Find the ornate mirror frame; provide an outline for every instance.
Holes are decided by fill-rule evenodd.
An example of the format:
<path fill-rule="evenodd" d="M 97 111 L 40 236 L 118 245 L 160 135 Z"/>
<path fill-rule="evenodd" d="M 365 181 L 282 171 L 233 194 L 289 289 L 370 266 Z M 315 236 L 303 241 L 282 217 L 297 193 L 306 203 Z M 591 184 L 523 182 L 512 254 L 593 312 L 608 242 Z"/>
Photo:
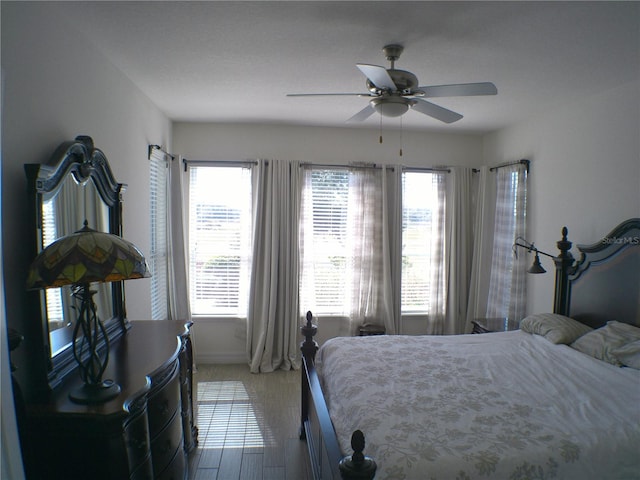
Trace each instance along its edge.
<path fill-rule="evenodd" d="M 66 182 L 80 189 L 91 181 L 100 200 L 106 205 L 108 220 L 108 232 L 121 236 L 122 232 L 122 194 L 127 186 L 115 181 L 108 162 L 103 152 L 95 148 L 91 137 L 79 136 L 73 141 L 63 142 L 54 152 L 47 164 L 28 164 L 24 165 L 28 182 L 29 210 L 33 219 L 33 236 L 32 259 L 45 247 L 43 235 L 44 203 L 46 199 L 56 196 Z M 75 369 L 77 365 L 73 358 L 70 338 L 51 331 L 48 317 L 45 290 L 32 292 L 28 295 L 29 301 L 33 301 L 38 306 L 29 309 L 30 315 L 38 318 L 28 319 L 33 328 L 30 332 L 39 332 L 40 340 L 36 346 L 38 358 L 42 358 L 45 364 L 46 382 L 50 390 L 59 384 L 66 375 Z M 111 294 L 112 314 L 111 318 L 102 318 L 110 341 L 114 340 L 124 333 L 130 325 L 126 319 L 124 293 L 122 282 L 113 282 L 108 284 L 100 284 Z M 64 323 L 71 323 L 75 318 L 68 319 L 64 317 Z"/>

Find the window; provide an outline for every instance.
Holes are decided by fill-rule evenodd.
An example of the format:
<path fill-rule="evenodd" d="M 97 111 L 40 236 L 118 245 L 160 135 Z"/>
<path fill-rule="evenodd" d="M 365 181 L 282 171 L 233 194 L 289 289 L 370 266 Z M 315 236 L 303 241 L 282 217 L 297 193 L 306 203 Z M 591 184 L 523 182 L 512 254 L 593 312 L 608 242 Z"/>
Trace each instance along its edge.
<path fill-rule="evenodd" d="M 344 314 L 348 306 L 345 295 L 348 290 L 347 280 L 348 252 L 347 224 L 349 188 L 349 171 L 340 169 L 313 169 L 307 173 L 306 182 L 303 197 L 304 221 L 302 231 L 304 232 L 303 239 L 304 262 L 301 286 L 301 300 L 303 305 L 313 306 L 315 314 Z"/>
<path fill-rule="evenodd" d="M 401 309 L 402 313 L 421 313 L 430 312 L 430 301 L 434 276 L 433 269 L 438 267 L 435 256 L 435 251 L 438 242 L 442 241 L 438 226 L 442 200 L 441 195 L 440 183 L 442 175 L 437 173 L 423 172 L 403 172 L 402 262 Z"/>
<path fill-rule="evenodd" d="M 359 272 L 354 271 L 353 246 L 361 242 L 362 228 L 358 229 L 349 219 L 352 211 L 359 210 L 359 205 L 349 204 L 350 199 L 357 202 L 357 196 L 350 195 L 351 173 L 343 169 L 313 169 L 307 173 L 303 197 L 303 222 L 302 233 L 303 265 L 301 287 L 301 303 L 313 307 L 314 314 L 325 315 L 350 315 L 352 284 Z M 404 172 L 403 177 L 402 267 L 401 302 L 402 313 L 429 313 L 433 296 L 442 294 L 444 290 L 440 284 L 433 284 L 442 280 L 442 259 L 444 192 L 444 174 L 425 172 Z"/>
<path fill-rule="evenodd" d="M 190 298 L 192 313 L 198 315 L 220 315 L 246 317 L 248 306 L 248 293 L 250 277 L 251 253 L 252 207 L 251 169 L 234 167 L 190 166 L 189 203 L 189 268 Z"/>
<path fill-rule="evenodd" d="M 151 314 L 153 320 L 164 320 L 168 319 L 168 245 L 167 233 L 168 195 L 168 175 L 169 169 L 164 154 L 156 151 L 150 156 L 150 198 L 151 238 L 150 253 L 148 261 L 152 273 L 151 282 Z"/>

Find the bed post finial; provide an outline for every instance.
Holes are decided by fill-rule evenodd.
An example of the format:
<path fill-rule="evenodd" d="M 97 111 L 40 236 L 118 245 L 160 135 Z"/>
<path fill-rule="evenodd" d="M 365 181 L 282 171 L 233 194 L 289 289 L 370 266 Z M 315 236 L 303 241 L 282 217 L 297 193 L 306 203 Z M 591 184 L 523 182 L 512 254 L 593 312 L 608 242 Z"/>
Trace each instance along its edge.
<path fill-rule="evenodd" d="M 351 445 L 354 451 L 353 455 L 343 458 L 340 462 L 339 467 L 342 479 L 347 480 L 370 480 L 374 478 L 376 472 L 377 466 L 374 460 L 364 455 L 363 452 L 365 445 L 365 441 L 364 434 L 359 429 L 353 432 L 351 439 Z"/>
<path fill-rule="evenodd" d="M 305 338 L 301 345 L 301 349 L 302 353 L 305 358 L 313 360 L 315 359 L 315 355 L 318 349 L 318 344 L 313 338 L 317 332 L 317 326 L 312 323 L 313 316 L 311 311 L 307 311 L 306 317 L 307 323 L 300 328 L 301 332 Z"/>
<path fill-rule="evenodd" d="M 565 315 L 569 315 L 569 296 L 568 287 L 569 289 L 568 277 L 574 270 L 574 258 L 570 251 L 572 244 L 568 239 L 568 230 L 565 225 L 562 229 L 562 239 L 556 243 L 560 253 L 557 257 L 553 257 L 556 268 L 554 303 L 553 311 L 558 314 Z"/>

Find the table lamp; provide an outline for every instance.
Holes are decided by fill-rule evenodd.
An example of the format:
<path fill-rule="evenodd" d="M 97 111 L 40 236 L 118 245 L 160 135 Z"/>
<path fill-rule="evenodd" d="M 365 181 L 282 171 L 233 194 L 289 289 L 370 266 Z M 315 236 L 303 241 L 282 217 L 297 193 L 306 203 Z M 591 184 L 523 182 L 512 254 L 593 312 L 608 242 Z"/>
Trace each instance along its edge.
<path fill-rule="evenodd" d="M 109 358 L 109 340 L 103 324 L 98 317 L 93 296 L 97 291 L 91 289 L 90 284 L 96 282 L 100 283 L 142 278 L 151 276 L 144 256 L 136 246 L 116 235 L 97 231 L 89 228 L 85 220 L 83 229 L 71 234 L 57 239 L 40 252 L 30 266 L 27 283 L 27 289 L 53 288 L 71 284 L 72 296 L 79 300 L 80 305 L 73 332 L 73 355 L 83 382 L 82 386 L 71 391 L 69 395 L 71 400 L 77 403 L 88 404 L 103 403 L 120 394 L 120 386 L 111 380 L 102 380 Z"/>

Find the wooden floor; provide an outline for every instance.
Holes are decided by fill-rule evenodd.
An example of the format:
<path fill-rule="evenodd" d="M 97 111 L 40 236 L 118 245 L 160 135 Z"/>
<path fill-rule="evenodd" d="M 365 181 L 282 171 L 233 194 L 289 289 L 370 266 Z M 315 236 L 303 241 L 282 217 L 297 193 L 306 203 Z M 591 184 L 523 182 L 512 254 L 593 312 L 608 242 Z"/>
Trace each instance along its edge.
<path fill-rule="evenodd" d="M 237 479 L 276 480 L 309 480 L 311 476 L 305 443 L 298 438 L 300 407 L 300 371 L 279 371 L 261 374 L 251 374 L 247 365 L 198 365 L 194 378 L 197 424 L 199 431 L 199 442 L 197 450 L 190 455 L 190 480 L 233 480 Z"/>

